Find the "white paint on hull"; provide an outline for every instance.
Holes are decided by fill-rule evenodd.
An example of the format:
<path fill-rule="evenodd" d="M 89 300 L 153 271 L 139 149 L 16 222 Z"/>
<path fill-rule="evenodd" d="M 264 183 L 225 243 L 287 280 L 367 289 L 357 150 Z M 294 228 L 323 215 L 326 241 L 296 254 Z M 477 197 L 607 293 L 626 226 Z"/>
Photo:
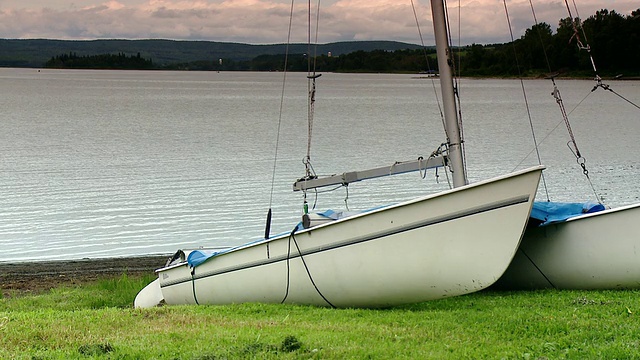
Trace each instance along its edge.
<path fill-rule="evenodd" d="M 527 229 L 521 245 L 511 265 L 496 285 L 502 288 L 523 289 L 555 288 L 560 289 L 640 289 L 640 203 L 575 217 L 563 222 L 535 228 Z"/>
<path fill-rule="evenodd" d="M 298 232 L 293 236 L 286 235 L 248 245 L 215 257 L 192 269 L 186 263 L 157 270 L 160 284 L 166 304 L 223 304 L 249 302 L 292 303 L 342 307 L 383 307 L 425 301 L 475 292 L 493 284 L 504 272 L 514 255 L 526 226 L 543 166 L 539 166 L 513 174 L 485 181 L 347 218 Z"/>

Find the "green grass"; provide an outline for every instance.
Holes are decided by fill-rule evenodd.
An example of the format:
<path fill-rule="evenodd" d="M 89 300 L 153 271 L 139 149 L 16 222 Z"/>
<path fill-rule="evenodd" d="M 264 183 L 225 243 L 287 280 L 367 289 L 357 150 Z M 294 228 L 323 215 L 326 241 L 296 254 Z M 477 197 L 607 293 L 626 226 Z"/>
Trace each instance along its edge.
<path fill-rule="evenodd" d="M 131 305 L 137 291 L 152 279 L 136 279 L 123 277 L 80 287 L 57 288 L 43 294 L 26 296 L 8 296 L 0 300 L 0 359 L 430 359 L 640 359 L 640 291 L 575 291 L 487 292 L 385 310 L 320 308 L 304 306 L 251 304 L 220 306 L 168 306 L 150 309 L 133 309 Z"/>

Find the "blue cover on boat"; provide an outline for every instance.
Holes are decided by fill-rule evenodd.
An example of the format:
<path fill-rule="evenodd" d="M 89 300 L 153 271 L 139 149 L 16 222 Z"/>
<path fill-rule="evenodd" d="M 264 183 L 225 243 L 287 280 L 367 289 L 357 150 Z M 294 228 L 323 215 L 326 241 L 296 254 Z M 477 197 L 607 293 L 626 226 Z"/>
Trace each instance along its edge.
<path fill-rule="evenodd" d="M 605 206 L 601 204 L 588 202 L 584 203 L 573 203 L 551 202 L 534 202 L 530 217 L 542 223 L 537 226 L 543 226 L 558 222 L 562 222 L 572 217 L 588 213 L 592 213 L 605 210 Z"/>
<path fill-rule="evenodd" d="M 190 267 L 196 267 L 211 258 L 234 250 L 238 248 L 258 242 L 264 241 L 264 239 L 259 239 L 248 243 L 220 251 L 193 250 L 187 257 L 187 262 Z M 328 218 L 336 220 L 354 215 L 359 213 L 363 213 L 382 208 L 387 206 L 381 206 L 361 211 L 349 212 L 329 210 L 322 212 L 318 212 L 317 214 Z M 294 232 L 305 230 L 301 221 L 296 226 Z M 288 234 L 288 232 L 276 235 L 274 237 L 280 236 L 284 234 Z"/>
<path fill-rule="evenodd" d="M 206 261 L 206 260 L 219 254 L 225 251 L 221 251 L 217 252 L 215 251 L 211 251 L 195 250 L 195 251 L 190 252 L 187 258 L 188 265 L 191 267 L 195 267 L 201 264 Z"/>

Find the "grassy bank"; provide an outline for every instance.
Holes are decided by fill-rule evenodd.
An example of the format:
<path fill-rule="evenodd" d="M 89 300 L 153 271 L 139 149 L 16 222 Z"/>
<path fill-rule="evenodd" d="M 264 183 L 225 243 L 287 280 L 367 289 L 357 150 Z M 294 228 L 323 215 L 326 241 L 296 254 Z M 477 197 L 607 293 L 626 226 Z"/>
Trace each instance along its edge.
<path fill-rule="evenodd" d="M 333 309 L 302 306 L 250 304 L 223 306 L 169 306 L 143 310 L 133 309 L 131 304 L 135 295 L 151 278 L 122 276 L 79 286 L 56 288 L 39 294 L 6 296 L 0 300 L 0 359 L 84 359 L 89 358 L 122 359 L 385 359 L 465 358 L 512 359 L 625 359 L 640 358 L 640 291 L 577 291 L 487 292 L 386 310 Z"/>

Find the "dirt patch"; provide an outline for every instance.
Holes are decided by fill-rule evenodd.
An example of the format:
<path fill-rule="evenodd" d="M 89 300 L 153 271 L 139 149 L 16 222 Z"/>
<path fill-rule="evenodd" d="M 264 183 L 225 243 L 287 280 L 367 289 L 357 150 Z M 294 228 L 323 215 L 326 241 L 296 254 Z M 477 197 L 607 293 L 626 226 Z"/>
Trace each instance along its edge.
<path fill-rule="evenodd" d="M 129 276 L 141 276 L 149 274 L 153 275 L 155 270 L 165 265 L 169 255 L 154 255 L 154 256 L 123 258 L 110 258 L 56 261 L 14 262 L 16 263 L 0 262 L 0 291 L 6 296 L 12 293 L 36 293 L 64 285 L 77 285 L 111 277 L 116 277 L 125 274 Z"/>

